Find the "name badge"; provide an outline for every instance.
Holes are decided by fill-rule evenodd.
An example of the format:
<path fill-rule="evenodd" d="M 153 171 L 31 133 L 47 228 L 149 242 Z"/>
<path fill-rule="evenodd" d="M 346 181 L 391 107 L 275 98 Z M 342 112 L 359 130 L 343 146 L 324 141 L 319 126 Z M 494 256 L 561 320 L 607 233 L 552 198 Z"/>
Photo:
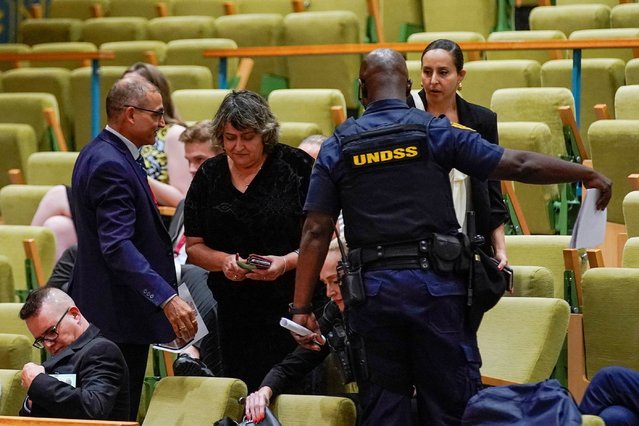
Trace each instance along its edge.
<path fill-rule="evenodd" d="M 68 384 L 75 388 L 76 386 L 76 379 L 77 375 L 75 374 L 49 374 L 49 376 L 53 377 L 60 381 Z"/>

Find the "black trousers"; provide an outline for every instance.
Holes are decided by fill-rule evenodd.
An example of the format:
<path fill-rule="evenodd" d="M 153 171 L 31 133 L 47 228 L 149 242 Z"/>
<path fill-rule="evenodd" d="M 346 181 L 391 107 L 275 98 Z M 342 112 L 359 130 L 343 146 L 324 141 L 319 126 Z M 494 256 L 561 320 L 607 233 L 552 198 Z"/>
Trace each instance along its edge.
<path fill-rule="evenodd" d="M 136 421 L 141 397 L 141 393 L 146 370 L 149 348 L 149 344 L 135 344 L 117 343 L 123 355 L 129 370 L 129 384 L 130 406 L 130 415 L 129 420 Z"/>

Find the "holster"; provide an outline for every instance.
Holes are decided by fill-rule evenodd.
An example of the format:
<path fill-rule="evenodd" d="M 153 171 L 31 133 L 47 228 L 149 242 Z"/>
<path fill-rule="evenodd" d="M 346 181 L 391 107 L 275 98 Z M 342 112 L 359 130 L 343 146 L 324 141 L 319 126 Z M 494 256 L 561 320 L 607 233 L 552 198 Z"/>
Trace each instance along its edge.
<path fill-rule="evenodd" d="M 351 307 L 356 306 L 364 302 L 366 297 L 362 275 L 362 270 L 360 258 L 357 251 L 359 249 L 353 249 L 349 254 L 348 259 L 344 259 L 340 262 L 343 273 L 340 280 L 340 288 L 343 300 L 346 306 Z"/>
<path fill-rule="evenodd" d="M 471 253 L 469 241 L 465 234 L 450 235 L 434 233 L 429 240 L 429 249 L 428 253 L 431 266 L 435 272 L 442 274 L 453 272 L 460 272 L 467 271 L 470 265 Z"/>

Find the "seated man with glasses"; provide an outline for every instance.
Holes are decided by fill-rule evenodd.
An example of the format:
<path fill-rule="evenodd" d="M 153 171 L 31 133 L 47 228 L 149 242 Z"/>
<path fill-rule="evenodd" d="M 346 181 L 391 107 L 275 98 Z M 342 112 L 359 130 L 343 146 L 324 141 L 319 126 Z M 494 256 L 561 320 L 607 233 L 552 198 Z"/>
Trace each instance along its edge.
<path fill-rule="evenodd" d="M 22 416 L 112 420 L 127 420 L 130 411 L 128 370 L 122 354 L 116 344 L 100 335 L 100 330 L 85 319 L 71 297 L 57 288 L 45 287 L 36 290 L 29 295 L 19 314 L 35 339 L 33 346 L 40 349 L 45 348 L 51 357 L 41 365 L 26 363 L 22 371 L 22 386 L 27 389 L 27 395 L 20 412 Z"/>

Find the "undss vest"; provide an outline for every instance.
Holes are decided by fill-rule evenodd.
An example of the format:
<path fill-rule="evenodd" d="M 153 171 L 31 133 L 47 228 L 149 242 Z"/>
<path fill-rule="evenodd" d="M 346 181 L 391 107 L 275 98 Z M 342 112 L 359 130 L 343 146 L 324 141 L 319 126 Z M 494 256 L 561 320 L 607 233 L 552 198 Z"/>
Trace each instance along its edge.
<path fill-rule="evenodd" d="M 404 122 L 361 132 L 357 125 L 343 125 L 338 134 L 345 173 L 344 179 L 339 185 L 346 240 L 351 248 L 357 248 L 416 241 L 426 238 L 433 232 L 454 233 L 458 228 L 453 206 L 448 171 L 434 161 L 427 125 L 411 123 L 409 112 Z"/>

